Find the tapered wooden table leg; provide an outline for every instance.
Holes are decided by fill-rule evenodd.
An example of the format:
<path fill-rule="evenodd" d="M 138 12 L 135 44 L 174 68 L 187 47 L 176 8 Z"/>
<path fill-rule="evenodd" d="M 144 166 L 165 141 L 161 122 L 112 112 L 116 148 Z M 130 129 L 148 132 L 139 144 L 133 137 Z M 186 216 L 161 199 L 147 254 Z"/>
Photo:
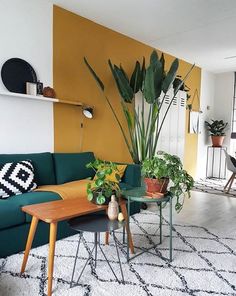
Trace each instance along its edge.
<path fill-rule="evenodd" d="M 108 245 L 109 243 L 109 232 L 106 232 L 105 235 L 105 244 Z"/>
<path fill-rule="evenodd" d="M 128 225 L 126 222 L 126 230 L 129 237 L 129 247 L 132 254 L 134 254 L 134 248 L 132 236 Z M 121 202 L 120 205 L 121 210 L 125 220 L 127 223 L 128 217 L 127 211 L 126 204 Z"/>
<path fill-rule="evenodd" d="M 36 229 L 38 224 L 38 218 L 37 218 L 34 216 L 33 215 L 30 228 L 26 245 L 24 256 L 21 269 L 21 274 L 24 273 L 28 258 L 30 250 L 31 250 L 32 243 L 34 238 Z"/>
<path fill-rule="evenodd" d="M 49 245 L 49 249 L 48 266 L 48 296 L 51 296 L 52 292 L 53 271 L 54 265 L 54 261 L 55 247 L 57 232 L 57 223 L 50 223 L 50 232 Z"/>

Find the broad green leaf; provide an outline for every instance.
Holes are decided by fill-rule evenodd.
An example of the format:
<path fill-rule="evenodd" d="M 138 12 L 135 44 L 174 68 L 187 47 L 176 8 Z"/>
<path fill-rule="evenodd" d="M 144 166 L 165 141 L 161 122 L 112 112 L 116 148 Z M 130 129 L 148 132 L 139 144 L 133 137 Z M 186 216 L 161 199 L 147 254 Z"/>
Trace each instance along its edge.
<path fill-rule="evenodd" d="M 135 66 L 134 70 L 131 76 L 130 83 L 131 88 L 133 89 L 134 93 L 137 93 L 139 90 L 141 86 L 140 87 L 140 83 L 142 83 L 141 78 L 142 80 L 141 73 L 140 63 L 137 61 L 135 65 Z"/>
<path fill-rule="evenodd" d="M 104 170 L 100 170 L 99 172 L 98 170 L 96 174 L 98 178 L 103 178 L 105 175 L 105 171 Z"/>
<path fill-rule="evenodd" d="M 129 83 L 126 78 L 121 69 L 115 65 L 113 66 L 110 60 L 108 62 L 112 73 L 116 83 L 118 89 L 121 96 L 124 100 L 126 102 L 131 103 L 134 96 L 133 90 L 132 89 L 129 84 Z"/>
<path fill-rule="evenodd" d="M 164 93 L 168 93 L 166 92 L 168 91 L 176 76 L 177 71 L 179 66 L 179 62 L 177 58 L 173 61 L 173 62 L 164 80 L 162 85 L 162 89 Z"/>
<path fill-rule="evenodd" d="M 87 196 L 87 199 L 90 201 L 94 200 L 93 199 L 93 193 L 89 193 Z"/>
<path fill-rule="evenodd" d="M 121 95 L 125 102 L 131 103 L 134 96 L 134 93 L 130 85 L 129 86 L 129 82 L 125 77 L 122 71 L 115 65 L 114 64 L 114 69 L 117 75 L 119 86 L 120 84 L 121 94 Z"/>
<path fill-rule="evenodd" d="M 162 70 L 164 74 L 165 65 L 165 61 L 163 52 L 160 59 L 160 61 L 162 65 Z"/>
<path fill-rule="evenodd" d="M 84 56 L 84 61 L 89 70 L 93 76 L 97 83 L 101 89 L 103 92 L 105 88 L 103 82 L 101 80 L 90 65 L 85 57 Z"/>
<path fill-rule="evenodd" d="M 111 197 L 112 193 L 112 190 L 110 189 L 106 190 L 104 193 L 105 197 L 107 197 L 107 198 Z"/>
<path fill-rule="evenodd" d="M 124 113 L 128 128 L 130 139 L 131 147 L 132 151 L 133 159 L 134 160 L 136 161 L 138 153 L 137 146 L 136 147 L 135 130 L 135 120 L 134 116 L 129 110 L 126 105 L 122 100 L 121 102 L 123 113 Z"/>
<path fill-rule="evenodd" d="M 104 184 L 104 181 L 100 179 L 97 179 L 95 182 L 96 186 L 100 187 L 101 186 Z"/>
<path fill-rule="evenodd" d="M 155 69 L 160 62 L 158 58 L 158 55 L 156 50 L 153 50 L 153 51 L 150 56 L 150 64 L 152 67 L 154 71 Z"/>
<path fill-rule="evenodd" d="M 122 66 L 120 63 L 120 69 L 122 72 L 127 81 L 129 81 L 129 78 Z"/>
<path fill-rule="evenodd" d="M 96 200 L 97 202 L 97 204 L 101 205 L 105 203 L 106 199 L 105 196 L 101 195 L 98 195 Z"/>
<path fill-rule="evenodd" d="M 144 82 L 146 70 L 145 65 L 145 59 L 143 56 L 143 61 L 142 66 L 140 79 L 141 83 L 140 81 L 140 90 L 142 90 Z"/>
<path fill-rule="evenodd" d="M 154 72 L 151 66 L 149 66 L 146 71 L 146 73 L 144 83 L 144 96 L 147 103 L 152 104 L 155 100 L 156 96 L 155 95 L 155 91 L 154 76 Z"/>
<path fill-rule="evenodd" d="M 155 65 L 158 60 L 158 55 L 156 50 L 153 50 L 150 56 L 150 63 L 151 65 Z"/>
<path fill-rule="evenodd" d="M 134 128 L 134 117 L 132 113 L 131 113 L 123 101 L 122 103 L 123 111 L 125 115 L 128 127 L 132 132 Z"/>
<path fill-rule="evenodd" d="M 109 175 L 112 173 L 112 169 L 110 168 L 109 168 L 105 170 L 105 172 L 108 176 Z"/>
<path fill-rule="evenodd" d="M 116 71 L 115 71 L 112 63 L 110 59 L 108 61 L 109 66 L 115 80 L 118 90 L 121 96 L 121 92 L 123 91 L 121 91 L 119 82 Z"/>
<path fill-rule="evenodd" d="M 155 99 L 159 98 L 162 91 L 163 74 L 163 70 L 162 65 L 163 64 L 159 63 L 155 65 L 157 66 L 156 67 L 154 71 L 154 78 L 155 94 Z"/>

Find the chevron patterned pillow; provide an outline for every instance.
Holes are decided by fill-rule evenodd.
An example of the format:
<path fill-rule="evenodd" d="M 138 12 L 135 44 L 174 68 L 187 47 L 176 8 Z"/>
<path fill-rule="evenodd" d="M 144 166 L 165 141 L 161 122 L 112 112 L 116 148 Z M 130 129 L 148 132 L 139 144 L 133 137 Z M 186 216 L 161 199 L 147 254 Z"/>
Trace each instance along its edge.
<path fill-rule="evenodd" d="M 2 165 L 0 165 L 0 199 L 5 199 L 11 196 L 20 194 L 32 191 L 33 190 L 37 187 L 37 184 L 35 183 L 34 168 L 31 161 L 29 160 L 25 160 L 23 161 L 8 163 L 6 163 Z"/>

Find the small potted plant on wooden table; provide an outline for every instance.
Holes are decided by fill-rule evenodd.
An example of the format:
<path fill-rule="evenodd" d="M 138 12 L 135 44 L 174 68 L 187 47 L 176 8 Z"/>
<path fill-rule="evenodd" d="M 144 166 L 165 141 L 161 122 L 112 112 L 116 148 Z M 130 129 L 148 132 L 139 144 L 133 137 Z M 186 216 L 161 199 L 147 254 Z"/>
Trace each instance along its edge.
<path fill-rule="evenodd" d="M 117 172 L 117 165 L 111 162 L 109 162 L 103 161 L 98 159 L 93 162 L 87 164 L 87 168 L 91 168 L 96 172 L 93 182 L 87 184 L 87 194 L 88 200 L 99 205 L 105 204 L 107 205 L 110 201 L 111 196 L 116 194 L 117 196 L 120 191 L 119 183 L 120 179 L 120 178 L 119 174 L 115 173 Z"/>
<path fill-rule="evenodd" d="M 167 192 L 167 188 L 170 183 L 169 190 L 177 199 L 175 206 L 176 211 L 180 211 L 182 209 L 184 201 L 184 196 L 186 195 L 190 198 L 190 191 L 192 188 L 194 183 L 193 179 L 187 172 L 183 167 L 181 160 L 177 156 L 173 155 L 163 152 L 159 152 L 155 157 L 145 159 L 142 164 L 142 172 L 147 189 L 147 194 L 151 194 L 152 197 L 157 196 L 161 197 Z M 182 195 L 183 197 L 182 202 L 181 199 Z"/>
<path fill-rule="evenodd" d="M 212 142 L 212 146 L 215 147 L 222 147 L 225 135 L 225 130 L 228 124 L 226 121 L 226 123 L 222 120 L 211 120 L 211 123 L 205 121 L 206 127 L 210 134 Z"/>

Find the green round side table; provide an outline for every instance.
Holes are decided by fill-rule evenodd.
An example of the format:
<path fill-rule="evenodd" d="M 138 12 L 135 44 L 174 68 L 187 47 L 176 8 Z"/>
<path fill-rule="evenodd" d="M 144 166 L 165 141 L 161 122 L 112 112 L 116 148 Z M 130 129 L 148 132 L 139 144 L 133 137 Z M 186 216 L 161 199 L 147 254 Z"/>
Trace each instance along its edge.
<path fill-rule="evenodd" d="M 156 247 L 162 243 L 162 204 L 165 203 L 169 203 L 169 256 L 169 260 L 171 263 L 172 259 L 172 201 L 173 195 L 167 191 L 167 195 L 166 193 L 163 198 L 149 198 L 145 197 L 146 195 L 146 191 L 144 187 L 138 187 L 130 190 L 123 190 L 122 193 L 122 197 L 126 199 L 127 199 L 127 211 L 128 217 L 126 223 L 127 221 L 127 227 L 130 231 L 130 203 L 135 201 L 136 202 L 149 204 L 150 203 L 155 203 L 160 206 L 159 207 L 159 213 L 160 221 L 159 219 L 160 235 L 160 240 L 158 244 L 156 244 L 149 248 L 144 248 L 135 246 L 135 248 L 140 249 L 142 252 L 139 253 L 131 257 L 130 258 L 129 247 L 129 236 L 127 236 L 127 261 L 129 261 L 146 252 L 150 253 L 154 255 L 158 255 L 157 254 L 150 251 L 151 249 L 155 249 Z"/>

